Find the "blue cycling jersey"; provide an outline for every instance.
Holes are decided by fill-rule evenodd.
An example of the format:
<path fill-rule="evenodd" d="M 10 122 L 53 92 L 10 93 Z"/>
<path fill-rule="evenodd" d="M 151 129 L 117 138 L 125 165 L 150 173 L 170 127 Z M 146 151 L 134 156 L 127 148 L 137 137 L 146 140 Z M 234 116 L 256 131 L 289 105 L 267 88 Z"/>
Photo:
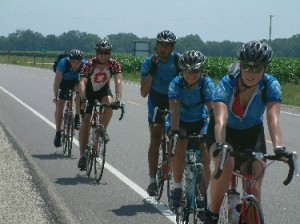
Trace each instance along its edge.
<path fill-rule="evenodd" d="M 169 86 L 168 96 L 170 100 L 175 99 L 179 100 L 181 104 L 180 109 L 180 121 L 187 122 L 193 122 L 203 120 L 207 120 L 208 116 L 208 112 L 207 108 L 205 104 L 207 102 L 213 101 L 213 94 L 215 87 L 212 79 L 207 76 L 203 76 L 200 78 L 197 86 L 191 90 L 186 87 L 183 76 L 176 76 L 171 82 Z M 204 97 L 204 99 L 201 98 Z"/>
<path fill-rule="evenodd" d="M 282 99 L 281 87 L 277 79 L 271 75 L 265 73 L 263 78 L 257 86 L 254 94 L 248 105 L 242 118 L 234 114 L 232 108 L 235 96 L 237 82 L 240 76 L 239 72 L 232 80 L 229 75 L 224 76 L 219 83 L 216 88 L 214 94 L 214 102 L 221 102 L 225 103 L 228 107 L 228 117 L 227 126 L 231 128 L 238 129 L 244 129 L 252 127 L 256 125 L 262 121 L 266 106 L 266 103 L 271 102 L 276 102 L 281 103 Z M 266 88 L 266 96 L 265 103 L 262 97 L 262 90 Z"/>
<path fill-rule="evenodd" d="M 179 54 L 172 51 L 168 62 L 166 63 L 163 62 L 159 60 L 157 64 L 158 65 L 158 69 L 156 73 L 154 75 L 152 83 L 152 89 L 158 93 L 167 95 L 168 93 L 168 88 L 169 84 L 173 78 L 177 75 L 176 68 L 174 60 L 174 54 Z M 143 77 L 147 76 L 152 62 L 150 57 L 149 57 L 144 60 L 144 61 L 141 66 L 141 76 Z"/>
<path fill-rule="evenodd" d="M 80 70 L 74 71 L 73 71 L 69 68 L 71 67 L 70 63 L 67 58 L 62 58 L 59 62 L 57 66 L 57 71 L 63 73 L 63 77 L 62 80 L 79 80 L 79 78 Z M 83 60 L 82 63 L 83 65 Z"/>

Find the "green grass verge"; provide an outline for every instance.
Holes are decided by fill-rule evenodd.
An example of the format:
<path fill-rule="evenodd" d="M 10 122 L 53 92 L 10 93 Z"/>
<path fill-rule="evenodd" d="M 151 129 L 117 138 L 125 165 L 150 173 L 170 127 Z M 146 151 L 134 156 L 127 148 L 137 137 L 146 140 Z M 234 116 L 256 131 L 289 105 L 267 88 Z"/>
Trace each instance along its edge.
<path fill-rule="evenodd" d="M 0 55 L 0 63 L 5 64 L 13 64 L 23 66 L 37 67 L 52 70 L 52 67 L 54 59 L 45 57 L 43 58 L 39 57 L 33 58 L 34 57 L 18 56 L 11 56 L 9 57 Z M 283 84 L 282 87 L 283 100 L 283 104 L 289 105 L 298 106 L 300 107 L 300 85 L 292 84 Z M 128 73 L 123 73 L 123 76 L 124 80 L 135 82 L 140 82 L 140 77 L 138 72 L 130 74 Z"/>

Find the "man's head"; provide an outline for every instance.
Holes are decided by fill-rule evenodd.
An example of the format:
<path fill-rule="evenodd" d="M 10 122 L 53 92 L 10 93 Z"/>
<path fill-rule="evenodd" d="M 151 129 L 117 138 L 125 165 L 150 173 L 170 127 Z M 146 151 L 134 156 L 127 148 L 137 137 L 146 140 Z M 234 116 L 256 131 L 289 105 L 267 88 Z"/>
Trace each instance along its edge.
<path fill-rule="evenodd" d="M 156 43 L 156 48 L 155 48 L 157 53 L 161 59 L 167 59 L 172 51 L 174 50 L 174 48 L 176 41 L 176 37 L 171 31 L 165 30 L 157 34 Z"/>
<path fill-rule="evenodd" d="M 107 61 L 110 57 L 110 55 L 112 47 L 111 43 L 106 39 L 102 39 L 104 40 L 99 41 L 94 47 L 96 51 L 96 55 L 100 63 L 106 63 Z"/>

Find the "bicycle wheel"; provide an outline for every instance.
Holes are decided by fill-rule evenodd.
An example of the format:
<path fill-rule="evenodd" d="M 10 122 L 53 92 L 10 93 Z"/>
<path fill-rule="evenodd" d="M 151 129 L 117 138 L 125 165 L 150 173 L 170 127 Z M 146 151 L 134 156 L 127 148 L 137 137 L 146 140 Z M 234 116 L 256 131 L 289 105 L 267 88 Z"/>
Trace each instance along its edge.
<path fill-rule="evenodd" d="M 190 205 L 190 198 L 188 194 L 188 192 L 183 192 L 183 194 L 180 206 L 177 210 L 176 213 L 176 223 L 179 224 L 185 224 L 189 223 Z"/>
<path fill-rule="evenodd" d="M 264 218 L 261 205 L 260 204 L 257 199 L 253 196 L 254 197 L 249 197 L 243 200 L 241 211 L 240 219 L 239 223 L 242 224 L 264 224 Z"/>
<path fill-rule="evenodd" d="M 194 215 L 193 217 L 194 219 L 198 219 L 199 223 L 204 222 L 206 211 L 207 213 L 207 194 L 205 181 L 205 177 L 202 163 L 201 165 L 197 167 L 196 172 L 196 184 L 197 182 L 195 189 L 195 205 L 197 205 L 193 207 L 197 208 L 193 210 Z M 194 223 L 197 223 L 197 221 L 194 221 Z"/>
<path fill-rule="evenodd" d="M 86 149 L 85 153 L 86 159 L 86 173 L 88 177 L 90 177 L 91 169 L 92 171 L 93 161 L 93 157 L 92 152 L 89 146 L 87 146 Z"/>
<path fill-rule="evenodd" d="M 66 132 L 67 128 L 67 115 L 65 112 L 64 116 L 64 120 L 61 132 L 62 140 L 63 155 L 64 154 L 66 154 L 67 150 L 67 144 L 66 142 L 67 136 Z"/>
<path fill-rule="evenodd" d="M 229 194 L 225 193 L 222 203 L 219 214 L 219 222 L 217 223 L 224 224 L 228 224 L 228 195 Z"/>
<path fill-rule="evenodd" d="M 99 135 L 98 148 L 96 157 L 94 159 L 94 168 L 95 178 L 98 183 L 99 183 L 103 175 L 104 167 L 105 163 L 106 149 L 106 144 L 105 139 L 106 131 L 103 125 L 100 125 L 99 128 L 100 133 Z"/>
<path fill-rule="evenodd" d="M 67 153 L 68 157 L 71 157 L 72 150 L 73 134 L 74 130 L 73 115 L 74 114 L 70 113 L 68 118 L 67 133 Z"/>
<path fill-rule="evenodd" d="M 164 168 L 166 164 L 165 163 L 164 149 L 165 145 L 164 141 L 162 141 L 159 148 L 159 157 L 158 161 L 157 174 L 156 176 L 157 180 L 158 192 L 156 197 L 154 198 L 158 201 L 160 200 L 163 192 L 164 184 Z"/>

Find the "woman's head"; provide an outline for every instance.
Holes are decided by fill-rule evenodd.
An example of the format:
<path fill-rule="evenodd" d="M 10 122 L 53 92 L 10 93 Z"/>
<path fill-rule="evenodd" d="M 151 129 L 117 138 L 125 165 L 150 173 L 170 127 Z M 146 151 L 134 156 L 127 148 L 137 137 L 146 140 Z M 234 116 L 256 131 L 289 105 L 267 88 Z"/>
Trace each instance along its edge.
<path fill-rule="evenodd" d="M 244 43 L 238 51 L 237 56 L 240 62 L 241 80 L 243 86 L 247 88 L 253 87 L 257 85 L 262 79 L 267 66 L 271 63 L 273 56 L 273 51 L 271 47 L 265 42 L 257 41 L 250 41 L 249 43 Z"/>
<path fill-rule="evenodd" d="M 188 85 L 192 85 L 196 83 L 200 78 L 203 72 L 204 65 L 206 58 L 200 51 L 191 50 L 183 53 L 180 57 L 178 63 L 179 67 L 182 71 L 183 76 Z"/>
<path fill-rule="evenodd" d="M 83 55 L 82 51 L 81 51 L 77 49 L 73 49 L 69 52 L 68 57 L 68 59 L 70 62 L 71 67 L 73 71 L 77 71 L 80 67 L 82 62 L 83 56 Z"/>
<path fill-rule="evenodd" d="M 271 63 L 273 56 L 273 52 L 272 48 L 267 44 L 269 43 L 258 41 L 249 41 L 251 42 L 244 43 L 239 49 L 237 53 L 238 60 L 239 60 L 241 64 L 246 64 L 252 66 L 262 66 L 266 67 Z"/>

